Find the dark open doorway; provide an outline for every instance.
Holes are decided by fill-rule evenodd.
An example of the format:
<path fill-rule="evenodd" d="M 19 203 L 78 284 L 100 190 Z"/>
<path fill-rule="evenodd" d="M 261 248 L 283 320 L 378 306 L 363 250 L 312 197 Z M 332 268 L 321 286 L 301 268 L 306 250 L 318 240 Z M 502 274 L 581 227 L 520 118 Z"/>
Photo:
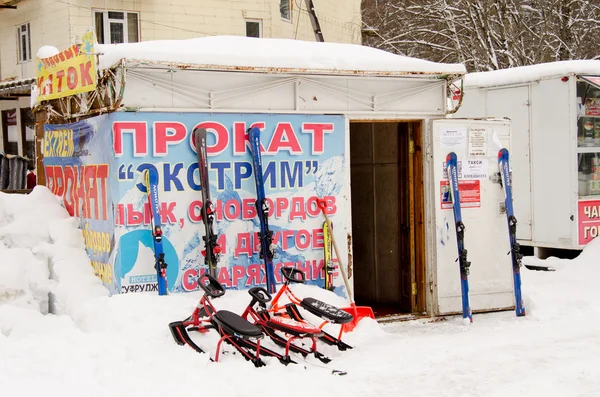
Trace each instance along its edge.
<path fill-rule="evenodd" d="M 425 311 L 424 217 L 423 204 L 423 180 L 421 142 L 421 122 L 350 122 L 350 156 L 351 178 L 353 273 L 355 299 L 358 305 L 368 305 L 372 307 L 377 317 L 396 314 L 417 313 Z"/>

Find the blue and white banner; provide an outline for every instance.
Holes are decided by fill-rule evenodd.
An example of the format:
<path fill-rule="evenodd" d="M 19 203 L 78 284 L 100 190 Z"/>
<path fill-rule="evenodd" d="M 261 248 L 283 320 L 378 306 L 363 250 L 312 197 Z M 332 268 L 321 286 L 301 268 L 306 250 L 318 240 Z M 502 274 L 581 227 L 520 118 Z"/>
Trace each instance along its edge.
<path fill-rule="evenodd" d="M 264 266 L 259 256 L 259 224 L 255 208 L 256 192 L 247 130 L 254 125 L 261 130 L 262 155 L 266 197 L 270 204 L 269 223 L 276 247 L 274 262 L 276 281 L 281 282 L 280 266 L 296 266 L 306 273 L 308 283 L 323 285 L 323 216 L 316 199 L 326 199 L 328 213 L 333 223 L 341 255 L 347 255 L 346 236 L 348 231 L 349 195 L 346 149 L 345 118 L 341 115 L 240 114 L 117 112 L 102 119 L 101 133 L 104 139 L 110 139 L 110 145 L 104 146 L 106 154 L 114 164 L 109 176 L 114 212 L 114 248 L 109 262 L 114 265 L 115 288 L 119 293 L 156 291 L 156 275 L 150 224 L 150 210 L 143 182 L 143 171 L 152 167 L 158 173 L 164 248 L 167 265 L 168 288 L 171 293 L 198 290 L 197 277 L 206 271 L 202 254 L 204 229 L 200 213 L 201 201 L 198 169 L 193 130 L 200 126 L 208 131 L 207 144 L 211 198 L 215 209 L 215 228 L 222 251 L 219 263 L 219 281 L 228 288 L 242 289 L 265 284 Z M 337 269 L 334 275 L 338 293 L 345 294 Z"/>

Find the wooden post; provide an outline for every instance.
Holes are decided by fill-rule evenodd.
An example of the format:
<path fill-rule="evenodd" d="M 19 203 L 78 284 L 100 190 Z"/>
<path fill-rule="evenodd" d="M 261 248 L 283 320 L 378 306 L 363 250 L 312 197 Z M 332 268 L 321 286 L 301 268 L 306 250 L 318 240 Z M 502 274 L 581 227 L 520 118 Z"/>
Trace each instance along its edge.
<path fill-rule="evenodd" d="M 43 167 L 43 151 L 42 147 L 44 134 L 44 126 L 46 119 L 47 112 L 43 107 L 35 112 L 35 156 L 36 160 L 37 182 L 38 185 L 46 185 L 45 175 L 45 171 Z"/>

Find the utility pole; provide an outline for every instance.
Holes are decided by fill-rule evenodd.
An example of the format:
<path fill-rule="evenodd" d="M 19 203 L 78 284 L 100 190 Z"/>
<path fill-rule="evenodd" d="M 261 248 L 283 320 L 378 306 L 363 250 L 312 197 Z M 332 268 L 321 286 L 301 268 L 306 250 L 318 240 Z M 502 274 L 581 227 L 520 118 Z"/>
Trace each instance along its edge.
<path fill-rule="evenodd" d="M 305 0 L 310 20 L 315 34 L 316 40 L 318 42 L 324 42 L 324 40 L 320 25 L 316 14 L 315 11 L 314 5 L 312 0 Z"/>

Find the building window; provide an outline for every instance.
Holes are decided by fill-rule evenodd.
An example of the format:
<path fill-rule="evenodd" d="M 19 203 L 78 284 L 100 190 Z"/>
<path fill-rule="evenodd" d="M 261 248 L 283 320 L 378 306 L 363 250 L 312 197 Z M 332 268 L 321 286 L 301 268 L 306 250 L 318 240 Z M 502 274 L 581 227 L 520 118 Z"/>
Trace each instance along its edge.
<path fill-rule="evenodd" d="M 35 160 L 35 121 L 33 113 L 31 108 L 20 108 L 21 116 L 21 130 L 23 149 L 23 156 L 31 160 Z"/>
<path fill-rule="evenodd" d="M 291 0 L 280 0 L 280 13 L 282 18 L 287 20 L 291 20 Z"/>
<path fill-rule="evenodd" d="M 94 23 L 96 35 L 98 42 L 102 44 L 109 43 L 111 44 L 139 42 L 139 15 L 135 12 L 113 11 L 94 11 Z"/>
<path fill-rule="evenodd" d="M 30 24 L 26 23 L 19 26 L 17 26 L 17 35 L 18 53 L 18 57 L 19 63 L 26 62 L 31 60 L 31 49 L 30 28 Z"/>
<path fill-rule="evenodd" d="M 17 109 L 9 109 L 1 112 L 1 118 L 3 134 L 2 139 L 3 139 L 4 153 L 14 155 L 18 155 L 18 136 L 16 115 Z"/>
<path fill-rule="evenodd" d="M 262 36 L 262 22 L 259 20 L 246 20 L 246 36 L 248 37 L 252 37 L 261 38 Z"/>

